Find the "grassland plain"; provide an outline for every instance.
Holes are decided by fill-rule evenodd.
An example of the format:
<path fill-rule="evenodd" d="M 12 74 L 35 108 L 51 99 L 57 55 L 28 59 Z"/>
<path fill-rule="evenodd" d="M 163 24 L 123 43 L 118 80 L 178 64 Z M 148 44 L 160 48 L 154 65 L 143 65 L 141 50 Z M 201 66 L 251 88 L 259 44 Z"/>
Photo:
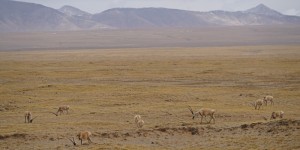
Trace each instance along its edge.
<path fill-rule="evenodd" d="M 164 48 L 89 50 L 1 51 L 0 57 L 0 149 L 300 149 L 300 123 L 299 119 L 300 111 L 300 46 L 284 46 L 215 47 L 191 48 Z M 217 110 L 215 124 L 200 124 L 200 118 L 193 120 L 191 114 L 187 108 L 188 104 L 195 110 L 204 107 L 209 107 Z M 80 146 L 75 146 L 66 138 L 75 137 L 76 133 L 83 130 L 90 130 L 93 134 L 92 139 L 93 143 Z M 263 106 L 261 110 L 254 110 L 250 103 L 269 94 L 274 96 L 275 106 Z M 269 118 L 272 111 L 283 110 L 285 114 L 284 119 L 275 121 L 265 121 L 263 117 Z M 59 105 L 67 105 L 71 107 L 68 115 L 56 116 L 48 112 L 55 112 Z M 133 119 L 134 114 L 140 114 L 146 123 L 142 129 L 136 130 Z M 25 124 L 23 115 L 26 110 L 32 111 L 33 116 L 38 116 L 32 124 Z"/>

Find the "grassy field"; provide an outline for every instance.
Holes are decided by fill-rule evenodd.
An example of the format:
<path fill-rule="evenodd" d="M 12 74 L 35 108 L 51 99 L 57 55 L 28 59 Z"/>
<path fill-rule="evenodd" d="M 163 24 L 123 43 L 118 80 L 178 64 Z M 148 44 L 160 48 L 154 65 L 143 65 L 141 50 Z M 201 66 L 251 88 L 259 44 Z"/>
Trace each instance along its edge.
<path fill-rule="evenodd" d="M 225 149 L 300 149 L 300 127 L 299 117 L 300 113 L 300 46 L 246 46 L 242 47 L 172 48 L 89 50 L 5 51 L 0 52 L 0 149 Z M 204 107 L 216 109 L 216 124 L 200 124 L 200 118 L 193 119 L 187 106 L 197 109 Z M 88 130 L 93 133 L 92 139 L 93 143 L 75 146 L 66 138 L 75 137 L 78 131 Z M 254 110 L 250 103 L 266 95 L 274 95 L 275 106 L 263 106 L 261 110 Z M 283 110 L 285 115 L 283 120 L 271 121 L 265 121 L 263 117 L 269 118 L 272 111 Z M 70 112 L 60 116 L 56 116 L 48 112 L 55 112 L 60 105 L 70 105 Z M 134 114 L 140 114 L 145 122 L 143 129 L 136 129 L 133 118 Z M 33 116 L 38 116 L 32 124 L 24 124 L 24 111 L 32 111 Z"/>

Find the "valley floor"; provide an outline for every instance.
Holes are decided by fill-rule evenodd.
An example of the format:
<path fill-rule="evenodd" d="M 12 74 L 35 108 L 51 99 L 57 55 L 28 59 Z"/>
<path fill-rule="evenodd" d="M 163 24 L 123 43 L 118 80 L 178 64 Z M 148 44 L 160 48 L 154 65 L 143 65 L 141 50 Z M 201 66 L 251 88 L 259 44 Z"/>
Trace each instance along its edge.
<path fill-rule="evenodd" d="M 0 51 L 0 149 L 167 149 L 300 149 L 300 127 L 300 100 L 300 46 L 270 46 L 263 46 L 208 47 L 196 48 L 143 48 L 84 50 L 56 50 Z M 216 123 L 200 123 L 200 118 L 193 119 L 188 107 L 189 105 L 195 110 L 205 107 L 216 109 Z M 83 145 L 76 139 L 78 145 L 74 147 L 68 139 L 75 136 L 81 130 L 88 130 L 92 132 L 92 143 L 88 145 L 86 140 Z M 263 106 L 261 110 L 255 110 L 251 103 L 266 95 L 274 95 L 275 106 Z M 70 105 L 70 113 L 56 116 L 49 112 L 56 112 L 59 105 Z M 37 117 L 32 124 L 24 124 L 24 112 L 30 110 Z M 133 118 L 134 114 L 140 114 L 145 122 L 142 129 L 136 129 Z M 285 112 L 284 119 L 269 120 L 272 111 L 282 110 Z"/>

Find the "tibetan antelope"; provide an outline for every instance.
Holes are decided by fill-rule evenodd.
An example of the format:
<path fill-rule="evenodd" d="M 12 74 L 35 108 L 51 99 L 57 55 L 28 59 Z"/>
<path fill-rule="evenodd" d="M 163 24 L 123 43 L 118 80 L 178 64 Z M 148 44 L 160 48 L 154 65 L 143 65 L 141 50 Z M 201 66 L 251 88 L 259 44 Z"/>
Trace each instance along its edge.
<path fill-rule="evenodd" d="M 56 113 L 52 112 L 48 112 L 51 113 L 57 116 L 63 114 L 65 111 L 68 115 L 68 112 L 70 108 L 70 106 L 68 105 L 62 105 L 64 106 L 59 106 L 59 107 Z"/>
<path fill-rule="evenodd" d="M 263 100 L 265 104 L 266 106 L 268 102 L 269 101 L 271 105 L 274 105 L 273 98 L 273 96 L 268 95 L 264 97 Z"/>
<path fill-rule="evenodd" d="M 87 131 L 81 131 L 83 132 L 79 132 L 77 135 L 78 139 L 81 141 L 81 145 L 82 145 L 82 141 L 84 140 L 88 140 L 88 143 L 92 143 L 91 138 L 90 140 L 90 136 L 93 134 L 91 132 Z"/>
<path fill-rule="evenodd" d="M 25 123 L 28 122 L 26 123 L 30 123 L 30 121 L 32 117 L 32 113 L 30 111 L 26 111 L 24 115 L 25 117 Z"/>
<path fill-rule="evenodd" d="M 217 111 L 214 109 L 206 108 L 202 108 L 198 111 L 196 112 L 194 112 L 190 106 L 188 108 L 191 112 L 193 116 L 192 119 L 195 119 L 195 117 L 200 115 L 201 117 L 201 122 L 202 124 L 203 116 L 208 123 L 212 122 L 210 121 L 213 120 L 215 124 L 215 120 L 214 113 Z M 208 121 L 207 121 L 206 116 L 210 116 L 210 120 Z"/>
<path fill-rule="evenodd" d="M 68 114 L 69 108 L 70 108 L 69 105 L 63 105 L 65 106 L 61 106 L 59 107 L 57 112 L 56 113 L 56 114 L 60 114 L 60 115 L 65 112 Z"/>
<path fill-rule="evenodd" d="M 142 128 L 144 124 L 144 121 L 142 120 L 140 115 L 135 115 L 134 118 L 135 123 L 138 128 Z"/>
<path fill-rule="evenodd" d="M 32 113 L 30 111 L 26 111 L 24 115 L 25 119 L 25 124 L 27 122 L 28 123 L 32 123 L 35 118 L 37 118 L 37 116 L 33 118 L 32 117 Z"/>
<path fill-rule="evenodd" d="M 261 99 L 256 100 L 254 103 L 250 103 L 255 107 L 255 109 L 259 110 L 263 104 L 265 102 Z"/>

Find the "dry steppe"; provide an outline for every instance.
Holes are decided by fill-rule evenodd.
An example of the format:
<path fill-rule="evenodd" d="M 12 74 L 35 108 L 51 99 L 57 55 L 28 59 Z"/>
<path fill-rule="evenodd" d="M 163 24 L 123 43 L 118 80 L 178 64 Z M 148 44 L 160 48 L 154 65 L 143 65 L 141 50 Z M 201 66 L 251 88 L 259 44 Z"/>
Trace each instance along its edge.
<path fill-rule="evenodd" d="M 17 50 L 62 50 L 60 49 L 69 50 L 96 49 L 137 48 L 180 47 L 184 48 L 195 47 L 245 46 L 262 45 L 299 45 L 300 33 L 300 26 L 274 25 L 268 26 L 255 26 L 213 27 L 191 28 L 162 28 L 152 29 L 112 30 L 73 31 L 47 32 L 24 32 L 0 33 L 0 51 Z"/>
<path fill-rule="evenodd" d="M 262 45 L 258 46 L 248 46 L 185 48 L 142 48 L 112 49 L 50 50 L 4 51 L 0 52 L 0 149 L 148 149 L 294 149 L 300 149 L 300 100 L 300 46 L 275 45 L 277 46 Z M 200 117 L 193 120 L 188 105 L 196 110 L 202 107 L 216 108 L 216 124 L 200 123 Z M 87 144 L 75 146 L 66 138 L 75 137 L 76 133 L 83 130 L 88 130 L 92 132 L 92 144 Z M 274 95 L 275 106 L 263 106 L 261 110 L 255 110 L 250 103 L 266 95 Z M 263 117 L 270 118 L 271 111 L 283 110 L 285 114 L 284 119 L 270 120 L 264 121 Z M 70 105 L 70 113 L 56 116 L 48 112 L 55 112 L 60 105 Z M 134 114 L 140 114 L 145 122 L 143 129 L 136 129 L 133 118 Z M 39 116 L 30 124 L 24 124 L 24 111 L 32 111 L 33 116 Z"/>

